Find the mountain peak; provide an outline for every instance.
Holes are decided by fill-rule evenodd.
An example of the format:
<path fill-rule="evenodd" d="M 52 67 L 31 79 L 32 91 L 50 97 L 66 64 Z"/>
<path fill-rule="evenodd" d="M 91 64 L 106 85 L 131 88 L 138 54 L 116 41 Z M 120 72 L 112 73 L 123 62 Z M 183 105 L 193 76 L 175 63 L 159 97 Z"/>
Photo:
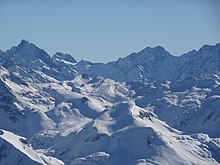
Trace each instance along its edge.
<path fill-rule="evenodd" d="M 157 47 L 151 48 L 154 49 L 164 51 L 166 51 L 164 47 L 160 46 L 155 46 Z"/>
<path fill-rule="evenodd" d="M 139 52 L 137 53 L 139 58 L 143 59 L 141 60 L 146 59 L 148 61 L 159 61 L 163 60 L 168 57 L 172 55 L 161 46 L 157 46 L 155 47 L 147 47 Z"/>
<path fill-rule="evenodd" d="M 220 47 L 220 43 L 215 44 L 217 45 L 211 45 L 205 44 L 198 50 L 200 51 L 204 51 L 205 50 L 206 51 L 218 48 Z"/>
<path fill-rule="evenodd" d="M 204 45 L 198 50 L 207 50 L 213 47 L 215 47 L 207 44 Z"/>
<path fill-rule="evenodd" d="M 35 45 L 34 44 L 29 42 L 29 41 L 22 39 L 20 43 L 19 42 L 18 46 L 16 46 L 12 47 L 12 50 L 18 52 L 22 51 L 24 54 L 24 52 L 28 52 L 28 54 L 32 54 L 30 53 L 36 49 L 41 49 L 39 48 Z"/>
<path fill-rule="evenodd" d="M 139 53 L 150 54 L 156 54 L 154 55 L 159 54 L 169 54 L 169 52 L 165 50 L 166 49 L 161 46 L 157 46 L 155 47 L 147 47 L 139 52 Z"/>
<path fill-rule="evenodd" d="M 60 52 L 56 52 L 53 56 L 52 58 L 56 60 L 56 59 L 59 60 L 64 60 L 69 62 L 76 63 L 76 61 L 73 57 L 73 56 L 69 54 L 65 54 Z"/>
<path fill-rule="evenodd" d="M 35 45 L 23 39 L 18 45 L 19 46 L 14 46 L 10 49 L 6 51 L 6 55 L 3 61 L 5 65 L 6 65 L 9 67 L 15 65 L 24 66 L 27 68 L 37 69 L 38 68 L 42 68 L 45 64 L 49 66 L 53 66 L 53 61 L 50 57 L 44 50 L 39 48 Z M 7 65 L 8 62 L 6 61 L 11 61 L 10 65 Z"/>
<path fill-rule="evenodd" d="M 26 45 L 30 45 L 30 42 L 24 39 L 22 39 L 19 45 L 18 46 L 18 47 L 22 47 Z"/>
<path fill-rule="evenodd" d="M 22 39 L 20 43 L 21 44 L 29 44 L 29 41 L 28 41 L 24 39 Z"/>

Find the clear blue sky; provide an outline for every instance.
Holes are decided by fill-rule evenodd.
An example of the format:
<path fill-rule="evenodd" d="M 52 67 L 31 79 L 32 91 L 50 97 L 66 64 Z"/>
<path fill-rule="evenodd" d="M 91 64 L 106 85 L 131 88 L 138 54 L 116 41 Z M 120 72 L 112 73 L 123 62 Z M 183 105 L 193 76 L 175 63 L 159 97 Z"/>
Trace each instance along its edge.
<path fill-rule="evenodd" d="M 166 48 L 172 55 L 179 55 L 190 50 L 199 48 L 204 44 L 215 44 L 220 41 L 220 0 L 0 0 L 0 49 L 5 51 L 13 45 L 17 45 L 22 38 L 34 43 L 45 50 L 51 55 L 58 51 L 71 54 L 78 60 L 84 59 L 96 62 L 106 62 L 123 57 L 133 52 L 137 52 L 148 46 L 155 46 L 160 45 Z"/>

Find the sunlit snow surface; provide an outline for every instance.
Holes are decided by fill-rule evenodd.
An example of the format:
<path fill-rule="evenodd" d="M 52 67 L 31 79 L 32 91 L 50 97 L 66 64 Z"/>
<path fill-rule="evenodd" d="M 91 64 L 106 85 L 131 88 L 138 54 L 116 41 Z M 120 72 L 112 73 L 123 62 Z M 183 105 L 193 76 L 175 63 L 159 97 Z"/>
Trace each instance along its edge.
<path fill-rule="evenodd" d="M 167 164 L 171 165 L 182 164 L 197 164 L 201 165 L 220 164 L 220 82 L 219 73 L 220 69 L 219 50 L 218 44 L 214 47 L 203 46 L 197 53 L 191 52 L 181 57 L 183 64 L 175 72 L 175 77 L 171 77 L 174 71 L 168 72 L 173 67 L 168 59 L 166 63 L 160 63 L 168 58 L 176 58 L 171 56 L 162 47 L 148 48 L 139 53 L 118 61 L 116 68 L 112 63 L 106 64 L 78 63 L 68 55 L 57 53 L 52 59 L 49 55 L 42 56 L 42 50 L 23 40 L 20 45 L 5 53 L 1 54 L 0 83 L 0 164 L 55 164 L 93 165 L 113 164 L 132 165 Z M 197 62 L 202 64 L 199 70 L 195 67 L 190 71 L 190 65 L 186 59 L 191 54 L 200 60 L 198 52 L 203 52 L 203 61 Z M 154 63 L 149 72 L 146 66 L 141 65 L 142 59 L 147 60 L 148 64 Z M 158 66 L 164 67 L 170 63 L 169 67 L 161 72 L 153 67 Z M 125 77 L 119 77 L 124 74 L 126 67 L 129 71 Z M 85 65 L 89 73 L 81 73 Z M 29 65 L 32 60 L 38 63 L 33 65 Z M 138 69 L 129 70 L 136 64 Z M 90 66 L 97 70 L 89 70 Z M 192 76 L 186 75 L 193 71 Z M 211 60 L 212 54 L 216 60 Z M 106 67 L 109 72 L 109 76 L 103 75 L 108 73 Z M 146 53 L 151 55 L 145 57 Z M 119 73 L 117 68 L 121 68 Z"/>

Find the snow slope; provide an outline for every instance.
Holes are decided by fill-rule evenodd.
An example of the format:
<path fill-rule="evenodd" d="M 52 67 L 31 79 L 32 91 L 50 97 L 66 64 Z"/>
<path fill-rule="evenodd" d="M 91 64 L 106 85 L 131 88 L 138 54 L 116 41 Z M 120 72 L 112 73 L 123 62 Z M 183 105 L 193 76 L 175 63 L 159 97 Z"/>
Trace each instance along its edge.
<path fill-rule="evenodd" d="M 17 164 L 55 164 L 60 165 L 64 164 L 63 162 L 57 159 L 47 156 L 44 155 L 33 150 L 33 149 L 26 138 L 16 135 L 8 131 L 0 129 L 0 148 L 1 152 L 0 156 L 1 164 L 13 164 L 17 162 Z"/>
<path fill-rule="evenodd" d="M 180 57 L 173 57 L 161 47 L 147 48 L 141 52 L 107 64 L 94 64 L 83 61 L 77 63 L 68 55 L 58 53 L 52 57 L 34 52 L 40 48 L 26 41 L 22 41 L 19 46 L 7 51 L 1 60 L 0 73 L 0 164 L 72 164 L 76 165 L 85 164 L 91 165 L 116 164 L 128 165 L 139 164 L 167 164 L 172 165 L 181 164 L 186 165 L 205 164 L 220 164 L 220 76 L 218 68 L 218 59 L 213 62 L 212 58 L 219 59 L 219 45 L 213 46 L 207 46 Z M 185 69 L 176 68 L 172 73 L 168 72 L 172 65 L 173 61 L 178 60 L 178 66 L 185 66 Z M 45 66 L 49 71 L 55 69 L 57 74 L 44 71 Z M 199 68 L 189 66 L 192 62 L 197 64 Z M 87 71 L 80 74 L 84 66 L 86 66 Z M 69 71 L 66 78 L 61 73 Z M 176 75 L 176 70 L 181 73 Z M 29 65 L 33 61 L 33 67 Z M 14 59 L 19 57 L 19 61 Z M 6 59 L 12 63 L 7 63 Z M 133 68 L 132 73 L 129 68 Z M 17 53 L 8 53 L 13 51 Z M 167 64 L 169 68 L 165 69 Z"/>

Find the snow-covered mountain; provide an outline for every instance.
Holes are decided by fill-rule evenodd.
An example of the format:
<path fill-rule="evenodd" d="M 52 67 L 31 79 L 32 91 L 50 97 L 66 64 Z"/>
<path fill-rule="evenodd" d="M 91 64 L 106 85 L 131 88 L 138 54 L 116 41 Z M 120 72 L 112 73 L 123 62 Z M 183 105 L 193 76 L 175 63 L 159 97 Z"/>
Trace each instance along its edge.
<path fill-rule="evenodd" d="M 168 52 L 162 47 L 158 46 L 154 48 L 148 47 L 137 53 L 133 53 L 125 58 L 121 58 L 116 61 L 105 64 L 99 63 L 93 63 L 85 61 L 81 61 L 77 63 L 76 67 L 77 71 L 81 74 L 86 74 L 90 76 L 101 76 L 113 79 L 117 81 L 124 81 L 141 80 L 146 79 L 150 81 L 159 80 L 170 80 L 183 79 L 194 76 L 198 76 L 204 74 L 211 73 L 215 71 L 220 71 L 220 44 L 216 44 L 215 46 L 205 45 L 197 51 L 194 50 L 181 56 L 177 57 L 172 55 Z"/>
<path fill-rule="evenodd" d="M 68 67 L 68 65 L 65 67 L 61 65 L 63 63 L 60 61 L 58 61 L 59 54 L 54 56 L 54 58 L 51 58 L 44 50 L 39 48 L 33 44 L 25 40 L 22 40 L 20 44 L 16 47 L 14 46 L 3 54 L 0 62 L 2 66 L 11 71 L 16 72 L 20 75 L 30 77 L 30 75 L 36 74 L 35 78 L 41 81 L 43 75 L 43 77 L 45 77 L 43 74 L 47 75 L 55 79 L 59 80 L 70 79 L 74 78 L 77 73 L 74 67 Z"/>
<path fill-rule="evenodd" d="M 9 164 L 72 164 L 77 165 L 86 164 L 90 165 L 117 164 L 127 165 L 140 164 L 166 164 L 171 165 L 182 164 L 186 165 L 215 164 L 220 164 L 220 83 L 219 62 L 220 54 L 219 49 L 220 45 L 202 47 L 200 50 L 187 53 L 180 57 L 171 56 L 163 47 L 147 48 L 140 52 L 107 64 L 95 64 L 84 61 L 77 62 L 73 57 L 67 54 L 57 53 L 51 57 L 43 50 L 28 42 L 23 40 L 17 47 L 13 47 L 0 56 L 0 100 L 0 165 Z"/>

